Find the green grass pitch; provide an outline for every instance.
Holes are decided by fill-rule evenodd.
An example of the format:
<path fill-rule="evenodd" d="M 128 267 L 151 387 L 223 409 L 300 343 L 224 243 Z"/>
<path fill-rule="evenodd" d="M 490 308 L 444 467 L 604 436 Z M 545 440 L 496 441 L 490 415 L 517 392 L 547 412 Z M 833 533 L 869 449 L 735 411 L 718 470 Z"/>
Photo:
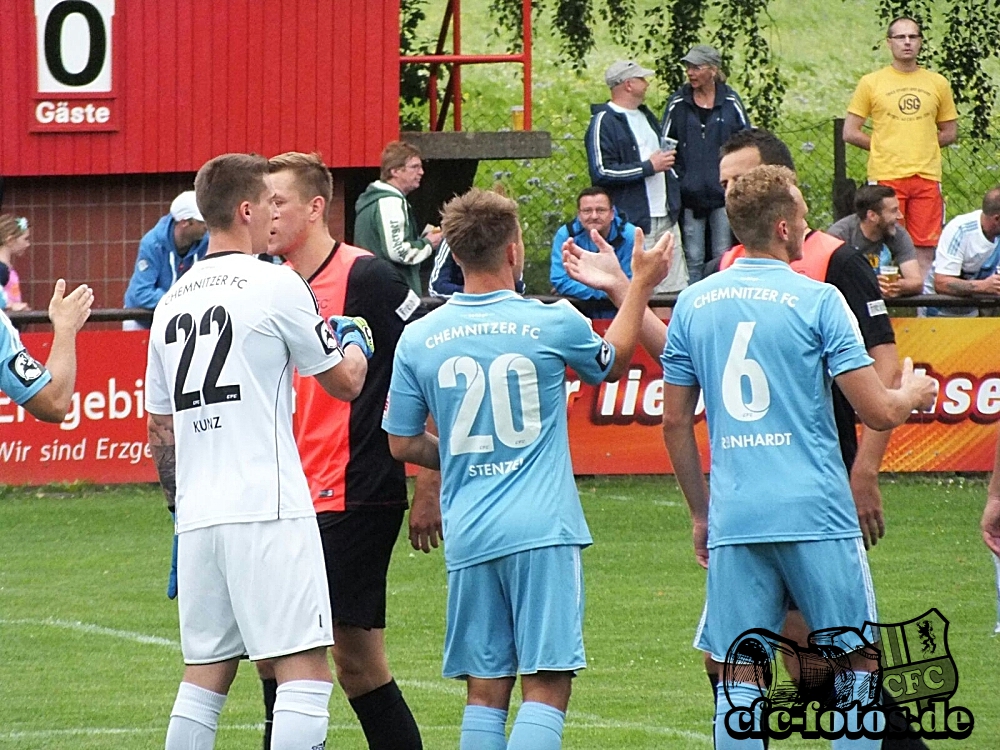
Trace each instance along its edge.
<path fill-rule="evenodd" d="M 0 489 L 0 750 L 161 748 L 169 712 L 181 673 L 176 606 L 164 597 L 171 528 L 159 491 L 151 486 L 64 491 Z M 703 573 L 694 562 L 687 509 L 671 477 L 584 479 L 578 483 L 596 544 L 584 553 L 587 592 L 586 641 L 590 667 L 576 680 L 563 745 L 568 748 L 710 748 L 711 699 L 699 656 L 689 645 L 703 604 Z M 973 710 L 977 726 L 964 748 L 1000 747 L 1000 705 L 996 687 L 1000 641 L 991 637 L 995 619 L 994 570 L 977 528 L 986 488 L 982 480 L 883 478 L 888 534 L 870 554 L 882 621 L 906 620 L 936 606 L 951 622 L 949 645 L 961 675 L 956 702 Z M 391 568 L 388 643 L 391 664 L 419 723 L 428 749 L 456 748 L 463 704 L 463 685 L 440 678 L 446 581 L 441 554 L 415 553 L 401 537 Z M 262 713 L 259 684 L 252 666 L 243 664 L 222 717 L 217 748 L 258 748 Z M 330 750 L 364 750 L 364 739 L 340 690 L 331 699 Z M 771 744 L 778 748 L 829 747 L 829 743 L 793 739 Z"/>

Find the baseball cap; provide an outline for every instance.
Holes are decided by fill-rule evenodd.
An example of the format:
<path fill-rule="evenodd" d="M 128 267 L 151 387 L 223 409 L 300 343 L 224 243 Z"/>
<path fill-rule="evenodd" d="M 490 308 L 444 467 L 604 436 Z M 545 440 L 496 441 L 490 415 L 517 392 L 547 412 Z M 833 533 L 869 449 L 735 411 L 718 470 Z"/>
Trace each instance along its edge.
<path fill-rule="evenodd" d="M 194 190 L 183 192 L 176 197 L 171 204 L 170 209 L 170 213 L 175 221 L 182 221 L 192 219 L 201 222 L 205 221 L 198 207 Z"/>
<path fill-rule="evenodd" d="M 702 44 L 694 46 L 680 61 L 696 65 L 709 65 L 715 67 L 721 67 L 721 55 L 716 49 L 708 45 Z"/>
<path fill-rule="evenodd" d="M 605 80 L 607 85 L 612 88 L 632 78 L 644 78 L 655 75 L 655 71 L 643 67 L 631 60 L 621 60 L 615 62 L 608 67 L 605 73 Z"/>

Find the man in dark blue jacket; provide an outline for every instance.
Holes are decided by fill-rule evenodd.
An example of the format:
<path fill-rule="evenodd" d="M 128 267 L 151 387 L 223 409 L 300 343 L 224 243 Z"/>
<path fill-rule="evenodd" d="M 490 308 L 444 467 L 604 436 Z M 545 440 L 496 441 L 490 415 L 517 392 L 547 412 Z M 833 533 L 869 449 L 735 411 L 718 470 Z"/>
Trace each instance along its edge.
<path fill-rule="evenodd" d="M 646 248 L 652 247 L 667 230 L 675 236 L 675 260 L 666 279 L 656 288 L 657 292 L 678 292 L 687 285 L 687 270 L 680 250 L 681 238 L 676 224 L 680 209 L 680 193 L 673 167 L 676 155 L 674 151 L 661 148 L 659 123 L 643 102 L 649 85 L 646 79 L 654 73 L 632 61 L 619 61 L 612 64 L 605 73 L 605 80 L 611 91 L 609 103 L 591 105 L 592 116 L 585 138 L 591 182 L 607 190 L 618 210 L 626 214 L 633 223 L 644 230 Z"/>
<path fill-rule="evenodd" d="M 195 199 L 195 191 L 184 191 L 175 198 L 170 207 L 170 213 L 162 217 L 157 223 L 141 240 L 135 268 L 124 297 L 124 307 L 129 308 L 144 308 L 152 310 L 172 284 L 196 262 L 204 257 L 208 246 L 206 226 Z M 149 328 L 149 322 L 125 321 L 124 329 Z"/>
<path fill-rule="evenodd" d="M 719 182 L 720 149 L 732 134 L 751 126 L 744 105 L 734 90 L 724 83 L 719 52 L 707 45 L 696 45 L 683 59 L 689 81 L 676 91 L 668 102 L 665 110 L 662 133 L 677 142 L 675 168 L 680 180 L 680 190 L 683 213 L 681 223 L 690 284 L 701 280 L 705 261 L 723 254 L 732 245 L 731 234 L 725 208 L 725 196 Z M 710 232 L 711 252 L 706 241 L 706 228 Z"/>

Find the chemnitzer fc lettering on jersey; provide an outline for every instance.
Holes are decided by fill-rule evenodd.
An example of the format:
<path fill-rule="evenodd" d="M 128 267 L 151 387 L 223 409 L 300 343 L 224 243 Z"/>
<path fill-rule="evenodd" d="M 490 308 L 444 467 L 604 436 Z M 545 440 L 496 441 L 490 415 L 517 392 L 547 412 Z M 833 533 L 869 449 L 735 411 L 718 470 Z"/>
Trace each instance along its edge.
<path fill-rule="evenodd" d="M 541 335 L 541 329 L 529 324 L 519 324 L 515 322 L 499 321 L 480 323 L 474 323 L 450 327 L 428 336 L 425 342 L 425 346 L 430 349 L 441 344 L 458 338 L 487 335 L 516 335 L 525 336 L 538 340 Z"/>

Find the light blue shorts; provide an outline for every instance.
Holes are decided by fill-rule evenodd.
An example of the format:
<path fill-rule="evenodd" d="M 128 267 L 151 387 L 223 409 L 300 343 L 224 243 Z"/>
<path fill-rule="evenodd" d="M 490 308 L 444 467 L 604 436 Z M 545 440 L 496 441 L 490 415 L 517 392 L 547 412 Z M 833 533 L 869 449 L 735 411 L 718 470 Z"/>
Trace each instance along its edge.
<path fill-rule="evenodd" d="M 751 628 L 762 628 L 780 634 L 790 599 L 794 601 L 801 611 L 810 630 L 840 627 L 854 627 L 865 633 L 864 621 L 877 622 L 874 591 L 862 538 L 718 546 L 710 551 L 706 603 L 694 642 L 696 648 L 710 653 L 713 659 L 722 662 L 729 648 L 740 635 Z"/>
<path fill-rule="evenodd" d="M 547 671 L 576 671 L 586 667 L 582 632 L 584 593 L 580 546 L 552 546 L 520 552 L 448 573 L 448 606 L 443 668 L 444 678 L 462 678 L 468 676 L 490 679 Z"/>

